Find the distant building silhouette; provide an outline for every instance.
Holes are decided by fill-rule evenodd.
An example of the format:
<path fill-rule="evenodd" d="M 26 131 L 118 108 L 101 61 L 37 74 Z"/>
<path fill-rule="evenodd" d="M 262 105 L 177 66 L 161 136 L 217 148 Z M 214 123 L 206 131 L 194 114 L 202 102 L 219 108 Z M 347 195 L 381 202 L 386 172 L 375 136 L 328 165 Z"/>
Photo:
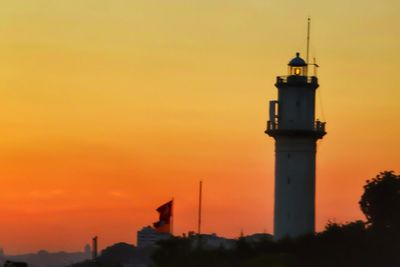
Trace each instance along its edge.
<path fill-rule="evenodd" d="M 0 262 L 6 261 L 5 260 L 5 254 L 3 248 L 0 248 Z"/>
<path fill-rule="evenodd" d="M 206 249 L 217 249 L 219 248 L 232 249 L 234 248 L 237 241 L 236 239 L 231 239 L 218 236 L 214 233 L 210 234 L 200 234 L 200 239 L 198 234 L 194 232 L 189 232 L 188 235 L 189 239 L 191 239 L 191 243 L 193 247 L 195 247 L 199 245 L 199 240 L 201 243 L 201 248 Z"/>
<path fill-rule="evenodd" d="M 76 252 L 48 252 L 45 250 L 41 250 L 36 253 L 31 253 L 16 255 L 5 255 L 5 259 L 1 260 L 0 262 L 4 262 L 6 259 L 12 262 L 23 262 L 27 263 L 29 267 L 65 267 L 75 263 L 90 259 L 91 258 L 90 254 L 88 255 L 82 251 Z"/>
<path fill-rule="evenodd" d="M 91 254 L 91 248 L 89 244 L 86 244 L 84 247 L 84 251 L 83 249 L 84 254 L 88 256 L 89 258 Z"/>
<path fill-rule="evenodd" d="M 251 243 L 259 242 L 265 240 L 270 240 L 272 239 L 272 235 L 271 234 L 263 233 L 256 233 L 251 235 L 245 236 L 243 237 L 246 242 Z"/>
<path fill-rule="evenodd" d="M 172 235 L 168 233 L 163 233 L 157 232 L 157 230 L 150 226 L 143 227 L 143 228 L 137 232 L 137 246 L 139 247 L 154 246 L 158 241 L 170 238 Z"/>
<path fill-rule="evenodd" d="M 96 235 L 94 238 L 93 236 L 92 243 L 92 260 L 96 260 L 96 259 L 98 256 L 98 238 Z"/>

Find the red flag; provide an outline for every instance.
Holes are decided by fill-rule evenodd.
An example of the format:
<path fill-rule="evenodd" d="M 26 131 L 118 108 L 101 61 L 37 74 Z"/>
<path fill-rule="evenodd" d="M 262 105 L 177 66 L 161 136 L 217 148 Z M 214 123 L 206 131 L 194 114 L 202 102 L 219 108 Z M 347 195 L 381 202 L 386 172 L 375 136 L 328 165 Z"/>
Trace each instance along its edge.
<path fill-rule="evenodd" d="M 173 202 L 172 200 L 157 208 L 157 212 L 159 212 L 159 221 L 155 222 L 153 225 L 157 231 L 157 232 L 170 233 L 171 233 L 171 222 L 173 206 Z"/>

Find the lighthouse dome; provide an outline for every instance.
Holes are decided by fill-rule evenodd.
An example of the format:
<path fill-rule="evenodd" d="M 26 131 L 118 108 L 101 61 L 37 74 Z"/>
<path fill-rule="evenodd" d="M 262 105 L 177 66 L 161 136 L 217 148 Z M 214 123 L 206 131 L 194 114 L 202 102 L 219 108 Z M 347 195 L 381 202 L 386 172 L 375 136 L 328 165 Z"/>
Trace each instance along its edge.
<path fill-rule="evenodd" d="M 296 57 L 291 60 L 288 65 L 294 67 L 300 67 L 307 66 L 307 63 L 300 57 L 300 53 L 297 52 L 296 55 Z"/>

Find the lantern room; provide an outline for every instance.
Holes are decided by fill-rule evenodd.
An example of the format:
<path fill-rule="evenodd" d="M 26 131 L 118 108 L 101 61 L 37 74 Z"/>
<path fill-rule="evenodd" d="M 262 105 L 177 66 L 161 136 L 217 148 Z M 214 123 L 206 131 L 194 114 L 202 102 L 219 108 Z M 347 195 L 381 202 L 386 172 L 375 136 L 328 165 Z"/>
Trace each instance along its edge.
<path fill-rule="evenodd" d="M 296 52 L 296 57 L 291 60 L 288 65 L 288 75 L 291 76 L 307 76 L 307 63 L 300 57 L 300 53 Z"/>

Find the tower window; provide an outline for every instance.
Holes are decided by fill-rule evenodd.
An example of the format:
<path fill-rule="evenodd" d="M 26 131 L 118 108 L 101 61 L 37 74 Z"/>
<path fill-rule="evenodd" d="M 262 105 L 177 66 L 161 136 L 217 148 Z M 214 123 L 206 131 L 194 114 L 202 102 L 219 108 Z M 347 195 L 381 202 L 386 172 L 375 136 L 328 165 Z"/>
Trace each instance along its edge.
<path fill-rule="evenodd" d="M 289 175 L 287 178 L 287 184 L 291 184 L 291 179 Z"/>
<path fill-rule="evenodd" d="M 289 152 L 287 155 L 288 159 L 292 158 L 291 157 L 291 154 Z"/>

